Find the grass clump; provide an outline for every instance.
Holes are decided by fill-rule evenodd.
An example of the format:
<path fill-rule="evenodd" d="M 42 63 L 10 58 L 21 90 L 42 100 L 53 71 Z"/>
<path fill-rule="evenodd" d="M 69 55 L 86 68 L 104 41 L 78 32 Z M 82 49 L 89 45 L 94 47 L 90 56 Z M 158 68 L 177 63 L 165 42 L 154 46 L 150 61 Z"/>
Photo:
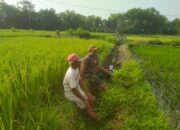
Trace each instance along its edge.
<path fill-rule="evenodd" d="M 152 94 L 151 88 L 150 86 L 143 78 L 142 72 L 139 64 L 134 60 L 130 60 L 126 62 L 125 62 L 121 69 L 115 72 L 114 75 L 115 78 L 107 91 L 107 92 L 101 94 L 101 98 L 99 102 L 97 104 L 97 109 L 98 113 L 101 117 L 104 122 L 106 122 L 104 128 L 108 129 L 119 130 L 119 129 L 124 130 L 130 130 L 128 129 L 137 130 L 153 130 L 151 129 L 158 130 L 169 130 L 169 126 L 168 125 L 167 120 L 163 112 L 158 109 L 158 106 L 155 98 Z M 127 78 L 131 80 L 127 80 L 125 81 L 121 80 L 117 80 L 122 76 Z M 132 70 L 133 75 L 133 76 L 126 72 L 130 70 L 131 72 L 132 68 L 136 70 L 134 73 Z M 130 82 L 132 83 L 128 84 L 129 88 L 126 88 L 127 84 L 123 83 L 124 82 Z"/>
<path fill-rule="evenodd" d="M 134 60 L 130 60 L 130 61 L 124 63 L 122 66 L 123 69 L 117 70 L 114 72 L 114 81 L 120 85 L 126 87 L 131 87 L 139 83 L 143 79 L 143 75 L 142 70 L 139 64 Z"/>

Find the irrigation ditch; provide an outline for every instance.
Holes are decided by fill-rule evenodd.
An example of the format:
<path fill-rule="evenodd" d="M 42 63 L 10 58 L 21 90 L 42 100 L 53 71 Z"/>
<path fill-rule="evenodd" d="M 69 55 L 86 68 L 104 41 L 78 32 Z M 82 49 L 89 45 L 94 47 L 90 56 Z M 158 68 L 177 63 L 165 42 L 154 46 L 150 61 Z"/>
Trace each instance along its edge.
<path fill-rule="evenodd" d="M 179 48 L 180 46 L 162 45 L 145 45 L 129 44 L 131 45 L 125 44 L 120 44 L 122 45 L 117 45 L 113 48 L 111 53 L 107 56 L 107 59 L 104 64 L 106 68 L 112 69 L 112 65 L 114 70 L 121 67 L 122 63 L 131 58 L 131 57 L 137 60 L 141 60 L 134 56 L 133 57 L 130 50 L 129 49 L 129 45 L 130 47 L 137 46 L 148 46 L 161 47 L 165 46 Z M 158 103 L 159 109 L 162 109 L 166 115 L 167 119 L 168 117 L 169 124 L 171 128 L 171 129 L 175 130 L 180 128 L 180 110 L 179 108 L 175 108 L 172 106 L 170 104 L 167 100 L 168 100 L 168 97 L 164 97 L 163 94 L 163 90 L 159 90 L 156 83 L 149 81 L 148 81 L 151 86 L 152 91 L 154 96 L 155 96 Z M 121 43 L 123 43 L 122 41 Z"/>

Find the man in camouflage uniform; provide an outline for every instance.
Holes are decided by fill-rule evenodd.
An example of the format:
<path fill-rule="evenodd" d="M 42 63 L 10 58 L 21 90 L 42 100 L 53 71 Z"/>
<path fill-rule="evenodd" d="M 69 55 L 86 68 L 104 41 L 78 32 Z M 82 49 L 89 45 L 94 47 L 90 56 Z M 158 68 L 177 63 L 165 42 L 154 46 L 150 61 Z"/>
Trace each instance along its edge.
<path fill-rule="evenodd" d="M 84 83 L 85 81 L 87 86 L 87 81 L 89 86 L 89 83 L 92 89 L 92 86 L 98 86 L 103 90 L 105 91 L 107 88 L 106 84 L 104 82 L 101 78 L 105 75 L 107 75 L 111 76 L 111 74 L 108 70 L 104 68 L 100 65 L 99 64 L 97 52 L 98 52 L 98 48 L 95 46 L 91 46 L 88 51 L 88 53 L 85 57 L 81 64 L 80 70 L 81 78 L 82 76 Z"/>

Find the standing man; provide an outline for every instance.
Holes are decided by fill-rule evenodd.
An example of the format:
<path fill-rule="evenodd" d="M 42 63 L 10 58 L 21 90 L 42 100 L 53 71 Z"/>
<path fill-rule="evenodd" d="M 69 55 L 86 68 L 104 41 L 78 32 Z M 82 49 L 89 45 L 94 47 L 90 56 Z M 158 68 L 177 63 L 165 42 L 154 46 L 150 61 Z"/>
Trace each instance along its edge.
<path fill-rule="evenodd" d="M 68 57 L 68 59 L 70 66 L 67 71 L 64 78 L 63 85 L 64 85 L 65 97 L 69 100 L 75 102 L 80 109 L 85 109 L 90 117 L 93 119 L 97 120 L 97 116 L 95 112 L 93 111 L 92 106 L 93 103 L 95 99 L 95 97 L 90 94 L 82 85 L 82 83 L 78 67 L 79 67 L 81 59 L 80 58 L 77 54 L 70 54 Z"/>
<path fill-rule="evenodd" d="M 98 56 L 97 51 L 98 53 L 98 48 L 95 46 L 90 46 L 89 50 L 88 48 L 88 53 L 85 57 L 81 64 L 80 71 L 81 77 L 83 78 L 83 82 L 87 82 L 88 82 L 88 83 L 88 85 L 90 80 L 90 84 L 93 84 L 93 86 L 96 85 L 94 86 L 99 86 L 101 89 L 105 91 L 107 88 L 105 84 L 101 78 L 104 74 L 107 74 L 108 76 L 112 76 L 112 75 L 108 70 L 104 68 L 100 65 L 99 66 Z M 84 83 L 86 84 L 87 84 L 87 83 Z"/>

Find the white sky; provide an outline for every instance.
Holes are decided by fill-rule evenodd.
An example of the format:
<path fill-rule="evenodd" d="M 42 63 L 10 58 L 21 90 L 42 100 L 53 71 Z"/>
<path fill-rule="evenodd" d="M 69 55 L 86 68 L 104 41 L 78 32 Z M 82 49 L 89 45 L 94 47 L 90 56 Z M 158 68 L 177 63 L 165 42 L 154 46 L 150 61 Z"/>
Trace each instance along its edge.
<path fill-rule="evenodd" d="M 107 18 L 112 12 L 113 14 L 115 10 L 116 11 L 123 13 L 132 8 L 138 7 L 142 8 L 146 8 L 153 7 L 159 11 L 160 11 L 161 14 L 165 15 L 171 20 L 172 20 L 177 17 L 178 18 L 180 18 L 180 0 L 30 0 L 35 6 L 36 10 L 48 8 L 53 8 L 58 12 L 60 12 L 68 10 L 73 10 L 78 13 L 85 15 L 93 15 L 100 16 L 103 18 Z M 15 5 L 19 0 L 4 0 L 6 3 L 13 4 Z M 106 9 L 104 10 L 98 10 L 100 9 Z"/>

